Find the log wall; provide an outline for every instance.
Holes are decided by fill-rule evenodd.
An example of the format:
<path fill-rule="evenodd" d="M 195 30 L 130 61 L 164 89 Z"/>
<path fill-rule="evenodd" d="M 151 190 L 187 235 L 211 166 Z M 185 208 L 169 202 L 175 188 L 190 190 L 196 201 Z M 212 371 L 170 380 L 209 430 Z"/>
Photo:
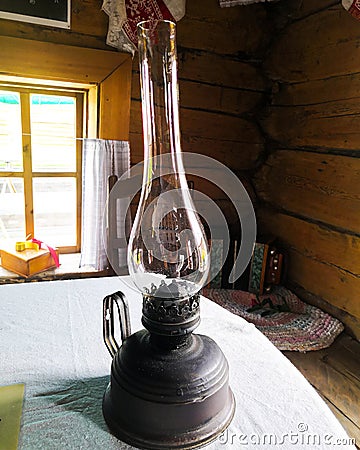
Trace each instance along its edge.
<path fill-rule="evenodd" d="M 267 14 L 264 5 L 252 5 L 245 8 L 220 8 L 217 0 L 187 0 L 186 15 L 177 25 L 177 37 L 179 64 L 180 115 L 183 150 L 199 153 L 214 157 L 245 178 L 257 166 L 263 155 L 264 149 L 264 138 L 260 128 L 254 119 L 254 115 L 264 103 L 267 86 L 260 67 L 261 60 L 269 39 Z M 102 0 L 72 0 L 72 21 L 71 30 L 65 30 L 12 21 L 0 20 L 0 34 L 10 36 L 91 48 L 115 50 L 105 44 L 108 20 L 107 15 L 101 11 Z M 130 128 L 131 162 L 135 164 L 143 159 L 142 129 L 138 61 L 136 55 L 133 62 Z M 207 190 L 200 180 L 196 180 L 195 189 Z M 219 203 L 228 201 L 220 194 L 214 197 Z M 228 216 L 229 222 L 234 218 Z"/>
<path fill-rule="evenodd" d="M 264 66 L 273 86 L 270 106 L 266 109 L 262 122 L 263 129 L 267 135 L 268 157 L 254 178 L 257 193 L 262 205 L 258 212 L 260 229 L 278 237 L 289 253 L 289 281 L 305 298 L 339 316 L 360 339 L 360 163 L 359 92 L 360 52 L 359 46 L 360 32 L 360 22 L 351 17 L 338 1 L 323 0 L 319 2 L 290 0 L 285 7 L 281 1 L 272 8 L 273 19 L 283 28 L 272 44 Z"/>
<path fill-rule="evenodd" d="M 206 155 L 215 158 L 237 173 L 248 187 L 249 174 L 257 167 L 264 153 L 264 138 L 261 129 L 254 118 L 265 102 L 268 85 L 261 69 L 261 62 L 270 37 L 268 32 L 269 26 L 268 17 L 264 5 L 253 5 L 246 7 L 220 8 L 217 0 L 188 0 L 186 6 L 186 16 L 177 24 L 177 36 L 179 71 L 180 122 L 183 150 Z M 133 164 L 143 160 L 142 129 L 138 61 L 135 56 L 133 67 L 132 99 L 130 129 L 130 138 Z M 230 223 L 236 221 L 235 213 L 226 197 L 220 190 L 213 197 L 218 203 Z M 205 193 L 209 194 L 209 184 L 193 178 L 194 188 Z"/>

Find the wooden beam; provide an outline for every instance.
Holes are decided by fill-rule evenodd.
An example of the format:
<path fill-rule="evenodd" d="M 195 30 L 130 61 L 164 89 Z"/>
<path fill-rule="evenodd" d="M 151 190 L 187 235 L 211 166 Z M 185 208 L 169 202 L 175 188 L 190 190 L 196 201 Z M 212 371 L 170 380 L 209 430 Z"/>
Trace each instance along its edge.
<path fill-rule="evenodd" d="M 208 83 L 226 87 L 251 89 L 257 91 L 264 91 L 267 87 L 266 80 L 259 69 L 253 64 L 215 54 L 205 52 L 191 51 L 184 49 L 179 51 L 179 71 L 178 69 L 179 78 Z"/>
<path fill-rule="evenodd" d="M 286 83 L 282 84 L 278 92 L 273 96 L 271 104 L 274 106 L 296 106 L 300 108 L 313 105 L 320 109 L 322 104 L 325 107 L 328 102 L 340 102 L 358 98 L 360 90 L 360 79 L 357 74 L 347 74 L 330 78 L 326 78 L 318 80 L 311 80 L 298 83 Z M 340 112 L 344 112 L 340 103 Z"/>
<path fill-rule="evenodd" d="M 351 99 L 335 101 L 324 101 L 323 103 L 304 106 L 299 105 L 295 106 L 270 107 L 266 119 L 262 122 L 265 130 L 272 138 L 284 146 L 309 147 L 320 147 L 334 149 L 341 149 L 350 150 L 358 153 L 360 146 L 360 130 L 358 124 L 358 118 L 360 114 L 359 98 L 357 96 Z"/>
<path fill-rule="evenodd" d="M 360 186 L 359 182 L 360 166 L 360 159 L 338 155 L 331 155 L 300 151 L 276 150 L 268 159 L 255 176 L 254 180 L 257 193 L 261 199 L 277 207 L 313 220 L 320 221 L 359 235 L 360 225 Z"/>
<path fill-rule="evenodd" d="M 226 115 L 219 113 L 214 113 L 206 111 L 199 111 L 190 109 L 180 108 L 180 123 L 182 134 L 190 134 L 195 137 L 233 141 L 246 143 L 250 145 L 255 143 L 260 144 L 264 144 L 264 139 L 257 125 L 253 122 L 239 117 Z M 135 118 L 141 118 L 141 103 L 133 101 L 131 105 L 131 132 L 138 133 L 142 133 L 142 124 L 141 120 L 132 120 Z"/>
<path fill-rule="evenodd" d="M 132 61 L 130 57 L 125 60 L 123 64 L 107 77 L 100 85 L 100 103 L 99 126 L 99 137 L 103 139 L 129 140 L 130 117 L 130 113 L 132 66 Z"/>
<path fill-rule="evenodd" d="M 30 93 L 20 93 L 21 114 L 22 132 L 23 159 L 24 183 L 24 193 L 25 215 L 25 235 L 34 238 L 34 222 L 33 199 L 33 185 L 32 162 L 31 129 L 30 110 Z"/>
<path fill-rule="evenodd" d="M 233 171 L 242 171 L 252 169 L 256 166 L 258 159 L 262 153 L 264 148 L 264 144 L 238 142 L 214 138 L 206 138 L 194 136 L 191 132 L 182 132 L 182 150 L 185 152 L 198 153 L 215 159 L 224 164 Z M 130 132 L 131 158 L 131 163 L 135 164 L 143 160 L 144 156 L 143 143 L 143 138 L 141 133 Z"/>
<path fill-rule="evenodd" d="M 180 104 L 182 108 L 195 108 L 209 111 L 210 112 L 222 112 L 234 115 L 252 112 L 260 103 L 264 101 L 265 95 L 263 92 L 234 88 L 230 88 L 187 80 L 179 79 L 179 92 Z M 140 76 L 138 71 L 133 71 L 132 80 L 132 89 L 131 96 L 133 100 L 140 100 L 141 96 L 140 91 L 140 84 L 139 80 Z"/>
<path fill-rule="evenodd" d="M 291 248 L 296 250 L 306 256 L 331 265 L 344 270 L 360 278 L 360 237 L 333 230 L 315 223 L 311 223 L 306 220 L 288 215 L 284 212 L 280 212 L 267 208 L 261 208 L 257 213 L 257 217 L 259 229 L 276 237 L 284 248 Z"/>
<path fill-rule="evenodd" d="M 67 81 L 69 82 L 98 83 L 102 82 L 106 77 L 129 59 L 131 59 L 131 55 L 124 53 L 78 47 L 39 41 L 2 36 L 0 36 L 0 49 L 1 71 L 3 74 L 27 77 Z"/>
<path fill-rule="evenodd" d="M 360 34 L 358 23 L 342 6 L 339 1 L 338 5 L 315 14 L 310 15 L 304 19 L 293 23 L 289 25 L 274 44 L 265 63 L 265 69 L 272 79 L 281 80 L 289 82 L 298 82 L 308 80 L 314 80 L 334 76 L 359 72 L 359 55 L 358 42 Z M 346 30 L 346 38 L 344 38 L 344 30 Z"/>
<path fill-rule="evenodd" d="M 77 94 L 76 97 L 76 247 L 75 251 L 78 252 L 81 248 L 81 234 L 82 202 L 82 138 L 84 135 L 84 94 Z"/>
<path fill-rule="evenodd" d="M 297 352 L 285 352 L 285 354 L 290 360 L 303 374 L 313 386 L 321 392 L 323 396 L 342 412 L 358 429 L 356 435 L 359 436 L 360 418 L 358 409 L 360 400 L 360 388 L 358 356 L 359 354 L 359 343 L 354 342 L 356 345 L 356 353 L 350 353 L 346 347 L 346 342 L 353 339 L 345 335 L 341 335 L 330 348 L 314 352 L 309 352 L 305 354 Z"/>
<path fill-rule="evenodd" d="M 196 2 L 189 2 L 186 6 L 186 16 L 177 24 L 177 34 L 179 46 L 189 48 L 203 50 L 225 55 L 244 53 L 254 55 L 257 51 L 261 50 L 270 37 L 264 30 L 264 26 L 270 28 L 270 24 L 267 18 L 265 8 L 259 5 L 242 9 L 238 8 L 231 10 L 221 9 L 213 2 L 217 9 L 211 7 L 208 0 L 198 1 Z M 194 33 L 194 25 L 197 29 Z M 200 10 L 196 11 L 197 6 Z M 200 4 L 200 7 L 194 4 Z"/>
<path fill-rule="evenodd" d="M 338 0 L 317 0 L 315 3 L 314 0 L 289 0 L 284 4 L 280 4 L 274 3 L 271 8 L 269 12 L 275 22 L 278 18 L 284 18 L 288 21 L 300 20 L 314 14 L 318 13 L 327 8 L 333 7 L 334 5 L 337 6 L 339 2 Z"/>
<path fill-rule="evenodd" d="M 294 250 L 289 250 L 289 259 L 291 262 L 289 265 L 289 278 L 304 289 L 326 300 L 336 307 L 341 309 L 356 317 L 359 322 L 360 317 L 360 304 L 358 301 L 360 294 L 360 283 L 358 277 L 344 270 L 306 256 Z"/>

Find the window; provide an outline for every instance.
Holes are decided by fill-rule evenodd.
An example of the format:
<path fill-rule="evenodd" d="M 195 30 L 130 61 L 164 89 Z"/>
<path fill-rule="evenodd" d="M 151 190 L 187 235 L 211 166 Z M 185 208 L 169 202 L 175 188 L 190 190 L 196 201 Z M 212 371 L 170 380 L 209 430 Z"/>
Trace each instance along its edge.
<path fill-rule="evenodd" d="M 18 102 L 7 106 L 0 102 L 0 109 L 5 107 L 0 119 L 0 248 L 5 238 L 13 242 L 19 238 L 23 239 L 30 233 L 37 238 L 59 246 L 62 252 L 80 252 L 80 228 L 81 198 L 80 169 L 81 137 L 123 140 L 129 140 L 129 134 L 132 62 L 131 54 L 58 43 L 45 42 L 29 39 L 24 39 L 0 35 L 0 57 L 1 63 L 0 92 L 15 95 Z M 64 148 L 59 146 L 60 140 L 54 133 L 49 114 L 43 113 L 47 122 L 35 137 L 35 118 L 36 94 L 63 98 L 63 105 L 71 109 L 74 104 L 65 102 L 75 101 L 76 115 L 76 170 L 72 165 L 74 160 L 69 149 L 66 158 Z M 66 231 L 66 224 L 62 230 L 57 230 L 53 241 L 55 219 L 53 211 L 67 211 L 75 221 Z M 44 142 L 44 129 L 50 131 L 49 142 L 59 150 L 53 154 Z M 76 188 L 76 212 L 70 208 L 75 194 L 74 183 Z M 76 242 L 70 239 L 76 227 Z M 61 139 L 71 141 L 69 136 L 61 134 Z M 41 111 L 46 111 L 46 105 L 41 104 Z M 6 126 L 6 142 L 5 146 L 4 123 Z M 59 197 L 67 199 L 59 204 Z M 50 187 L 58 192 L 49 192 Z M 53 201 L 48 200 L 53 193 Z M 43 147 L 39 150 L 41 142 Z"/>
<path fill-rule="evenodd" d="M 30 87 L 0 86 L 0 241 L 22 241 L 27 236 L 34 237 L 57 247 L 63 252 L 73 252 L 80 250 L 81 186 L 81 139 L 83 135 L 84 99 L 86 91 L 54 90 Z"/>

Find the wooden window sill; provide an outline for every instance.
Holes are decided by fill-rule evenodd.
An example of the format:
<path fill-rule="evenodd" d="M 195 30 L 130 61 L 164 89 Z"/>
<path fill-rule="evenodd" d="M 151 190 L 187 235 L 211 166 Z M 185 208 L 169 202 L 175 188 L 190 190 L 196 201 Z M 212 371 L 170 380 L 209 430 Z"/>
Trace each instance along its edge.
<path fill-rule="evenodd" d="M 7 270 L 0 266 L 0 285 L 3 284 L 28 282 L 39 281 L 46 281 L 64 279 L 70 279 L 94 277 L 101 277 L 114 275 L 112 271 L 108 269 L 99 271 L 91 267 L 79 267 L 80 257 L 80 253 L 75 254 L 62 254 L 60 257 L 61 266 L 57 268 L 41 272 L 30 277 L 25 277 Z"/>

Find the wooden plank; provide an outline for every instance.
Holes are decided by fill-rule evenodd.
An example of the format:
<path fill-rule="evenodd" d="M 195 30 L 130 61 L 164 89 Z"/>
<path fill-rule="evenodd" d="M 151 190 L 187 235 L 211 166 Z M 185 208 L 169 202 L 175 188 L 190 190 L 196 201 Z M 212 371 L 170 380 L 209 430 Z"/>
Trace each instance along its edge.
<path fill-rule="evenodd" d="M 108 15 L 102 11 L 102 0 L 72 0 L 71 28 L 71 32 L 92 36 L 97 36 L 105 41 L 108 29 Z"/>
<path fill-rule="evenodd" d="M 190 135 L 198 137 L 247 143 L 248 144 L 262 144 L 264 140 L 256 124 L 242 118 L 209 112 L 192 110 L 183 108 L 180 108 L 180 124 L 183 135 Z M 141 117 L 141 106 L 140 102 L 133 101 L 131 104 L 131 132 L 136 133 L 142 133 L 142 124 L 141 120 L 133 120 Z"/>
<path fill-rule="evenodd" d="M 84 94 L 80 93 L 81 94 L 76 94 L 76 250 L 74 251 L 79 252 L 81 249 L 81 232 L 82 210 L 82 148 L 84 133 Z"/>
<path fill-rule="evenodd" d="M 179 80 L 180 102 L 181 106 L 185 108 L 195 108 L 215 112 L 222 112 L 235 115 L 249 112 L 254 110 L 264 99 L 265 94 L 261 92 L 252 91 L 240 89 L 235 89 L 194 82 Z"/>
<path fill-rule="evenodd" d="M 238 90 L 222 88 L 219 103 L 220 108 L 216 110 L 232 113 L 238 114 L 245 113 L 252 113 L 255 109 L 259 109 L 265 102 L 265 93 L 261 92 L 248 91 L 240 89 Z M 209 96 L 213 97 L 214 93 L 209 91 L 207 94 L 204 92 L 205 97 Z"/>
<path fill-rule="evenodd" d="M 100 50 L 90 49 L 66 45 L 0 36 L 0 48 L 1 70 L 3 74 L 75 82 L 98 83 L 105 79 L 108 75 L 127 60 L 130 56 L 129 54 Z"/>
<path fill-rule="evenodd" d="M 213 158 L 219 161 L 234 171 L 242 171 L 255 168 L 258 160 L 264 149 L 263 143 L 251 143 L 214 138 L 205 138 L 195 136 L 191 133 L 182 133 L 182 147 L 184 151 L 202 154 Z"/>
<path fill-rule="evenodd" d="M 222 112 L 230 114 L 240 114 L 252 111 L 265 100 L 265 93 L 241 89 L 229 88 L 194 81 L 190 81 L 179 79 L 179 100 L 181 107 L 188 108 L 194 108 L 206 110 L 210 112 Z M 135 100 L 140 100 L 141 96 L 140 89 L 139 71 L 133 71 L 132 78 L 132 86 L 131 97 Z"/>
<path fill-rule="evenodd" d="M 253 144 L 217 139 L 193 137 L 192 135 L 182 133 L 182 150 L 195 153 L 203 154 L 213 158 L 221 162 L 234 171 L 240 171 L 252 169 L 256 166 L 259 156 L 263 151 L 263 144 Z M 135 164 L 143 160 L 143 143 L 142 134 L 131 132 L 130 135 L 131 157 L 131 163 Z"/>
<path fill-rule="evenodd" d="M 333 305 L 345 311 L 359 319 L 360 317 L 360 304 L 358 300 L 360 293 L 360 278 L 344 270 L 306 256 L 290 248 L 289 253 L 289 260 L 288 275 L 291 280 L 308 291 L 324 299 Z"/>
<path fill-rule="evenodd" d="M 129 140 L 130 112 L 131 75 L 132 65 L 132 61 L 129 56 L 123 64 L 107 77 L 100 85 L 100 103 L 99 126 L 99 137 L 103 139 Z"/>
<path fill-rule="evenodd" d="M 337 101 L 326 101 L 320 104 L 315 104 L 304 106 L 272 107 L 263 122 L 263 125 L 266 131 L 273 139 L 286 146 L 317 146 L 325 148 L 338 149 L 345 149 L 357 152 L 360 146 L 360 133 L 358 125 L 360 114 L 359 98 L 355 98 Z"/>
<path fill-rule="evenodd" d="M 343 372 L 343 368 L 339 367 L 335 370 L 339 373 L 335 375 L 338 381 L 342 379 L 342 382 L 337 383 L 338 395 L 330 397 L 331 391 L 328 387 L 328 383 L 334 382 L 332 376 L 334 372 L 330 371 L 330 378 L 328 378 L 329 371 L 323 369 L 324 363 L 327 364 L 327 358 L 329 354 L 334 354 L 334 359 L 341 357 L 341 350 L 344 349 L 343 340 L 351 339 L 344 332 L 330 348 L 305 354 L 297 352 L 283 352 L 286 357 L 295 365 L 315 388 L 344 427 L 350 437 L 355 439 L 360 444 L 360 429 L 348 416 L 349 412 L 348 403 L 343 401 L 343 397 L 348 397 L 349 393 L 346 372 Z M 358 356 L 352 355 L 347 355 L 347 362 L 353 364 L 358 358 Z M 360 349 L 360 343 L 353 341 L 357 347 L 357 352 L 359 355 Z"/>
<path fill-rule="evenodd" d="M 355 340 L 355 339 L 348 335 L 343 335 L 341 341 L 341 347 L 345 349 L 349 354 L 349 358 L 350 358 L 357 361 L 358 364 L 359 362 L 360 350 L 360 346 L 359 341 Z M 359 369 L 356 376 L 360 377 L 360 371 Z"/>
<path fill-rule="evenodd" d="M 234 88 L 244 88 L 259 91 L 264 91 L 267 87 L 266 82 L 259 68 L 252 64 L 239 61 L 237 59 L 227 58 L 221 55 L 198 51 L 191 51 L 179 49 L 178 53 L 179 61 L 179 68 L 178 72 L 180 78 L 194 81 L 210 83 L 216 85 Z"/>
<path fill-rule="evenodd" d="M 230 21 L 237 23 L 239 27 L 245 27 L 248 22 L 256 21 L 257 18 L 261 23 L 266 20 L 267 12 L 263 4 L 255 4 L 249 5 L 245 8 L 220 8 L 218 0 L 198 0 L 195 2 L 188 2 L 186 5 L 186 17 L 193 19 L 202 20 L 206 21 L 210 23 L 217 21 L 221 22 Z M 250 30 L 252 28 L 248 25 Z"/>
<path fill-rule="evenodd" d="M 271 102 L 273 106 L 299 106 L 320 105 L 324 104 L 325 109 L 328 102 L 332 102 L 355 99 L 358 101 L 360 89 L 360 79 L 357 73 L 347 74 L 347 75 L 332 77 L 327 79 L 315 80 L 311 80 L 299 83 L 284 83 L 279 90 L 273 97 Z"/>
<path fill-rule="evenodd" d="M 18 38 L 47 42 L 84 47 L 89 48 L 108 50 L 115 52 L 115 49 L 106 45 L 105 37 L 101 36 L 95 36 L 76 32 L 58 28 L 41 26 L 22 22 L 0 19 L 0 25 L 1 35 Z"/>
<path fill-rule="evenodd" d="M 98 137 L 98 105 L 99 89 L 98 85 L 94 85 L 88 90 L 87 97 L 87 106 L 85 124 L 86 128 L 86 132 L 85 136 L 89 138 L 93 138 L 93 139 Z"/>
<path fill-rule="evenodd" d="M 218 14 L 221 13 L 222 19 L 219 15 L 209 16 L 205 3 L 209 2 L 202 0 L 202 10 L 198 13 L 197 17 L 191 12 L 192 8 L 188 6 L 186 16 L 177 24 L 177 40 L 179 46 L 194 49 L 210 51 L 218 54 L 237 55 L 241 52 L 252 54 L 262 48 L 270 38 L 270 34 L 264 33 L 264 30 L 271 28 L 265 10 L 262 5 L 256 9 L 238 8 L 235 11 L 225 7 L 225 10 L 217 9 Z"/>
<path fill-rule="evenodd" d="M 257 194 L 261 199 L 288 211 L 333 225 L 358 234 L 360 227 L 360 186 L 359 182 L 360 170 L 360 159 L 342 156 L 328 155 L 299 151 L 277 150 L 269 158 L 257 173 L 254 179 Z"/>
<path fill-rule="evenodd" d="M 329 400 L 318 391 L 319 394 L 333 413 L 348 434 L 349 438 L 354 440 L 354 446 L 358 442 L 360 446 L 360 428 L 355 425 L 348 417 Z M 359 445 L 355 447 L 359 450 Z"/>
<path fill-rule="evenodd" d="M 330 348 L 328 353 L 323 359 L 326 363 L 330 365 L 335 369 L 343 374 L 347 378 L 355 382 L 360 383 L 360 343 L 350 338 L 348 335 L 347 337 L 345 346 L 341 341 L 336 343 Z"/>
<path fill-rule="evenodd" d="M 305 83 L 285 85 L 274 97 L 273 104 L 282 107 L 272 107 L 263 123 L 265 128 L 272 138 L 285 145 L 302 146 L 320 146 L 324 148 L 338 148 L 351 150 L 357 153 L 360 143 L 360 136 L 357 124 L 357 118 L 360 113 L 359 96 L 360 82 L 356 74 L 355 74 L 318 81 L 310 81 Z M 285 107 L 282 105 L 295 105 Z"/>
<path fill-rule="evenodd" d="M 288 21 L 289 20 L 293 21 L 302 19 L 312 14 L 315 14 L 325 9 L 330 8 L 339 3 L 338 0 L 317 0 L 315 3 L 314 0 L 287 0 L 286 4 L 284 3 L 279 4 L 275 3 L 271 6 L 270 12 L 273 17 L 279 15 L 286 16 Z"/>
<path fill-rule="evenodd" d="M 24 186 L 25 214 L 25 229 L 26 237 L 34 238 L 34 222 L 33 199 L 33 185 L 32 162 L 31 122 L 30 115 L 30 93 L 20 93 L 21 115 L 21 122 L 23 157 Z"/>
<path fill-rule="evenodd" d="M 259 229 L 263 232 L 265 231 L 276 237 L 285 248 L 293 248 L 304 255 L 345 270 L 360 278 L 360 237 L 338 232 L 317 224 L 307 222 L 306 220 L 290 216 L 285 213 L 275 211 L 268 208 L 261 208 L 257 213 L 257 217 Z"/>
<path fill-rule="evenodd" d="M 360 418 L 358 409 L 360 402 L 360 384 L 349 379 L 340 372 L 332 367 L 323 360 L 324 355 L 326 355 L 327 350 L 322 351 L 310 352 L 304 354 L 293 352 L 286 352 L 285 354 L 290 360 L 302 373 L 314 387 L 318 390 L 334 405 L 340 410 L 360 429 Z"/>
<path fill-rule="evenodd" d="M 337 7 L 329 8 L 317 14 L 311 15 L 305 19 L 295 22 L 285 29 L 281 36 L 273 46 L 265 65 L 266 70 L 273 79 L 279 79 L 290 82 L 320 79 L 326 77 L 349 74 L 358 71 L 358 63 L 360 51 L 357 44 L 359 39 L 360 33 L 357 21 L 339 4 Z M 346 38 L 344 38 L 344 30 L 346 30 Z"/>
<path fill-rule="evenodd" d="M 296 2 L 297 2 L 298 6 L 296 10 L 293 10 L 291 17 L 298 20 L 302 18 L 321 11 L 327 8 L 328 9 L 335 6 L 336 8 L 340 2 L 337 0 L 318 0 L 315 2 L 312 0 L 295 0 L 295 2 L 290 0 L 290 6 Z"/>
<path fill-rule="evenodd" d="M 215 158 L 226 165 L 233 170 L 246 170 L 254 167 L 263 151 L 264 147 L 261 136 L 255 125 L 243 119 L 229 116 L 198 111 L 188 110 L 181 108 L 181 116 L 180 120 L 182 143 L 182 150 L 206 155 Z M 140 103 L 133 101 L 131 105 L 131 125 L 130 123 L 131 158 L 132 164 L 143 160 L 142 124 Z"/>
<path fill-rule="evenodd" d="M 238 117 L 200 111 L 188 110 L 181 108 L 180 113 L 180 122 L 184 134 L 188 134 L 199 137 L 226 140 L 246 143 L 251 145 L 255 143 L 259 144 L 263 143 L 263 138 L 258 128 L 255 123 Z"/>

